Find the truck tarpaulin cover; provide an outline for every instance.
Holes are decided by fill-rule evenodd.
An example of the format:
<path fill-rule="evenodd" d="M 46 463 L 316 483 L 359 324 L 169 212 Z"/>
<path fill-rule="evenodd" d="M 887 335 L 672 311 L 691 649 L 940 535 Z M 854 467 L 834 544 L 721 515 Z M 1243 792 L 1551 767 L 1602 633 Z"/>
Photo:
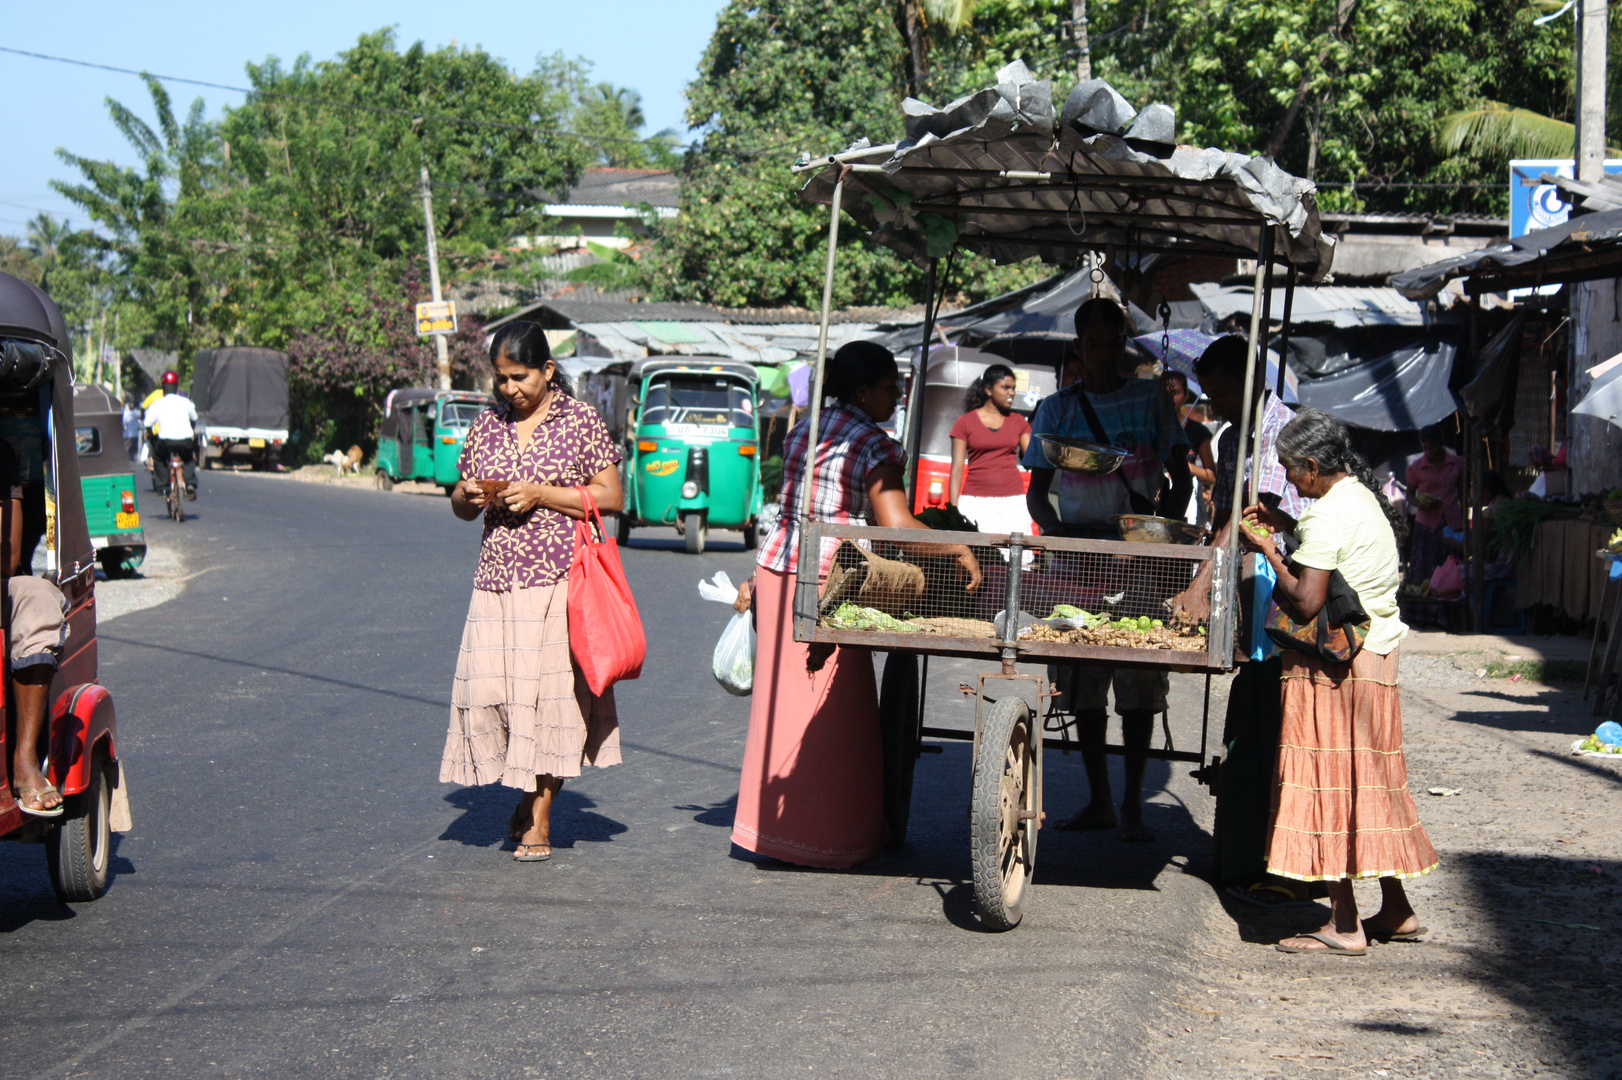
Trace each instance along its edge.
<path fill-rule="evenodd" d="M 195 358 L 191 397 L 206 423 L 221 427 L 285 430 L 289 423 L 288 386 L 288 355 L 280 351 L 256 347 L 231 347 L 198 352 Z"/>

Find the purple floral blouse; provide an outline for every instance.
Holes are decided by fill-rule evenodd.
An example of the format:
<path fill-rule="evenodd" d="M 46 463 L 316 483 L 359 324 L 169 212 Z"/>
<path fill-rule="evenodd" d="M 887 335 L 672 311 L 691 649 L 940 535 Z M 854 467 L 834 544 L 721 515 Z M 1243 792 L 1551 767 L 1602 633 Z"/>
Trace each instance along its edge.
<path fill-rule="evenodd" d="M 482 412 L 473 422 L 458 464 L 463 479 L 505 479 L 575 487 L 582 486 L 603 469 L 620 461 L 623 455 L 612 440 L 601 416 L 590 404 L 558 394 L 546 417 L 535 429 L 527 446 L 520 450 L 510 407 L 504 402 Z M 575 520 L 557 511 L 543 507 L 523 515 L 493 504 L 485 509 L 483 540 L 474 584 L 476 589 L 497 592 L 553 585 L 568 574 L 574 551 Z"/>

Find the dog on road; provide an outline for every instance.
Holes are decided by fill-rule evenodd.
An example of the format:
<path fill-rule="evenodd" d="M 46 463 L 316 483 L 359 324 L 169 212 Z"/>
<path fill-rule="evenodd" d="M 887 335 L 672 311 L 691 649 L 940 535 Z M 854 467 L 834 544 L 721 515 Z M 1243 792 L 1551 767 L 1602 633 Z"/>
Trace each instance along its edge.
<path fill-rule="evenodd" d="M 363 450 L 357 445 L 352 445 L 347 452 L 336 450 L 325 456 L 324 460 L 333 465 L 339 476 L 350 474 L 358 475 L 363 457 Z"/>

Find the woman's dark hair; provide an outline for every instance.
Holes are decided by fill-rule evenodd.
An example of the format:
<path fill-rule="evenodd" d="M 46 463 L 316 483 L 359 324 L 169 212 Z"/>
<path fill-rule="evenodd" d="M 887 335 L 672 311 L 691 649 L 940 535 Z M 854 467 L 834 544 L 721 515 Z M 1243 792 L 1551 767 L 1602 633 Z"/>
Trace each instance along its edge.
<path fill-rule="evenodd" d="M 1124 333 L 1127 325 L 1126 313 L 1119 303 L 1101 297 L 1095 297 L 1080 305 L 1076 310 L 1074 317 L 1075 334 L 1080 337 L 1089 325 L 1096 320 L 1102 321 Z"/>
<path fill-rule="evenodd" d="M 1161 376 L 1162 382 L 1169 380 L 1174 380 L 1181 384 L 1182 391 L 1189 391 L 1189 381 L 1187 376 L 1183 372 L 1171 369 L 1166 369 Z"/>
<path fill-rule="evenodd" d="M 1396 541 L 1400 545 L 1408 534 L 1407 524 L 1387 499 L 1366 461 L 1351 447 L 1348 429 L 1342 422 L 1323 410 L 1307 407 L 1299 410 L 1294 418 L 1280 432 L 1276 441 L 1276 451 L 1280 461 L 1296 469 L 1311 461 L 1316 462 L 1319 471 L 1326 474 L 1349 473 L 1373 494 L 1391 525 Z"/>
<path fill-rule="evenodd" d="M 824 392 L 848 403 L 854 403 L 854 397 L 861 388 L 873 385 L 896 373 L 898 369 L 894 355 L 881 345 L 868 341 L 853 341 L 844 345 L 827 361 L 824 376 Z"/>
<path fill-rule="evenodd" d="M 1512 493 L 1506 481 L 1498 470 L 1489 469 L 1482 472 L 1482 482 L 1485 496 L 1489 503 L 1499 497 L 1512 497 Z"/>
<path fill-rule="evenodd" d="M 986 368 L 982 375 L 971 383 L 965 397 L 966 411 L 974 411 L 983 406 L 989 398 L 989 389 L 1004 379 L 1015 377 L 1015 373 L 1009 366 L 1002 364 L 993 364 Z"/>
<path fill-rule="evenodd" d="M 544 328 L 531 321 L 519 320 L 504 325 L 493 335 L 489 347 L 489 358 L 493 367 L 499 357 L 505 356 L 509 361 L 531 369 L 543 369 L 549 361 L 554 361 L 554 372 L 551 385 L 570 397 L 576 396 L 572 381 L 552 357 Z"/>
<path fill-rule="evenodd" d="M 1427 442 L 1445 445 L 1448 433 L 1447 429 L 1441 422 L 1423 427 L 1420 432 L 1420 439 L 1422 444 Z"/>

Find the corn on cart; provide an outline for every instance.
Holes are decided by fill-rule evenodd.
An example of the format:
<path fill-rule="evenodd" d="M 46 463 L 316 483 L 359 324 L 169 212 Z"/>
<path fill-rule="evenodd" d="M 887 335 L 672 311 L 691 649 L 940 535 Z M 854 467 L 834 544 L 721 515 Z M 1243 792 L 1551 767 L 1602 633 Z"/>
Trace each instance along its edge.
<path fill-rule="evenodd" d="M 1206 759 L 1210 675 L 1234 669 L 1240 558 L 1235 534 L 1226 546 L 935 531 L 929 542 L 969 545 L 988 569 L 985 587 L 973 597 L 950 585 L 950 568 L 926 556 L 908 559 L 901 543 L 920 540 L 918 531 L 819 522 L 802 517 L 794 610 L 795 640 L 890 651 L 881 687 L 887 778 L 887 810 L 904 833 L 913 764 L 925 737 L 973 739 L 970 836 L 976 909 L 987 927 L 1006 930 L 1019 922 L 1030 894 L 1042 808 L 1042 750 L 1064 740 L 1044 738 L 1053 697 L 1041 672 L 1020 672 L 1020 662 L 1144 667 L 1207 674 L 1207 707 L 1200 751 L 1151 748 L 1150 757 L 1195 763 L 1200 781 L 1213 782 L 1218 759 Z M 1296 278 L 1320 280 L 1328 273 L 1333 243 L 1321 234 L 1310 183 L 1290 176 L 1267 159 L 1175 145 L 1172 110 L 1153 104 L 1138 114 L 1102 79 L 1081 84 L 1056 111 L 1049 83 L 1036 81 L 1018 62 L 999 72 L 999 84 L 939 109 L 909 99 L 904 140 L 800 160 L 793 168 L 808 177 L 801 197 L 830 207 L 827 265 L 809 424 L 818 431 L 832 285 L 842 212 L 928 272 L 929 298 L 921 343 L 932 340 L 944 261 L 961 248 L 1007 263 L 1032 258 L 1067 266 L 1089 258 L 1097 282 L 1107 274 L 1147 311 L 1156 306 L 1143 292 L 1144 270 L 1157 259 L 1207 255 L 1254 261 L 1254 301 L 1249 327 L 1251 354 L 1263 347 L 1275 268 L 1286 274 L 1285 325 Z M 973 734 L 925 725 L 924 681 L 930 655 L 994 661 L 978 678 Z M 868 604 L 886 588 L 874 567 L 887 556 L 917 568 L 925 585 L 900 602 Z M 1210 615 L 1196 620 L 1168 605 L 1210 563 Z M 1238 445 L 1253 449 L 1252 416 L 1260 388 L 1251 364 Z M 916 469 L 917 401 L 906 412 L 909 469 Z M 818 572 L 824 543 L 839 545 L 826 582 Z M 814 505 L 808 454 L 803 506 Z M 924 380 L 915 376 L 910 394 L 916 399 Z"/>

